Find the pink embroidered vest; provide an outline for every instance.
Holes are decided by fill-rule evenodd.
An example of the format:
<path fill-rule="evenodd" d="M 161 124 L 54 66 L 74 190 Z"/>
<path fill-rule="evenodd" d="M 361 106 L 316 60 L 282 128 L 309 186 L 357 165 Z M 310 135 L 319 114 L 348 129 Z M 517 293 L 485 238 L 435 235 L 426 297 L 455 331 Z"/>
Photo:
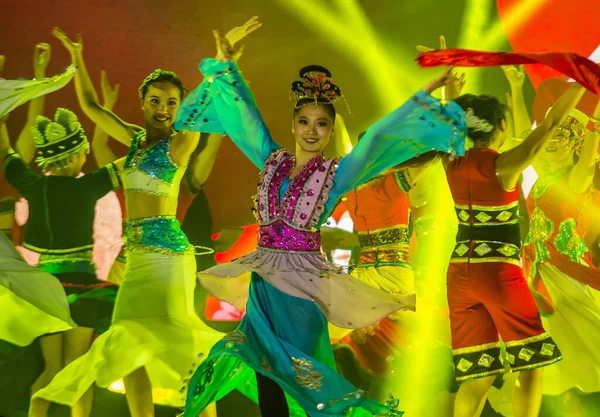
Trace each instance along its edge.
<path fill-rule="evenodd" d="M 324 212 L 338 164 L 338 159 L 325 160 L 320 157 L 315 157 L 305 164 L 297 175 L 290 182 L 282 202 L 279 200 L 280 189 L 285 179 L 289 177 L 295 166 L 295 157 L 281 149 L 272 153 L 266 161 L 264 169 L 261 176 L 253 210 L 259 225 L 259 234 L 258 243 L 259 247 L 289 251 L 320 251 L 320 236 L 318 229 L 321 216 Z"/>

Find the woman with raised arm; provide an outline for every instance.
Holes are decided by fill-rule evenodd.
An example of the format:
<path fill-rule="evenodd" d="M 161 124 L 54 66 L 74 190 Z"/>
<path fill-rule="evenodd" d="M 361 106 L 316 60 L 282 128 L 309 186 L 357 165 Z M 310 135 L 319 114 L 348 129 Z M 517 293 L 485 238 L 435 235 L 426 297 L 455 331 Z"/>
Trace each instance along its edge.
<path fill-rule="evenodd" d="M 544 394 L 553 395 L 600 392 L 600 353 L 597 348 L 600 338 L 600 272 L 594 264 L 589 246 L 585 241 L 590 228 L 597 231 L 598 207 L 593 182 L 595 163 L 600 136 L 600 103 L 590 118 L 578 110 L 572 110 L 534 162 L 534 167 L 539 176 L 530 193 L 527 201 L 530 217 L 529 233 L 525 242 L 524 262 L 534 290 L 550 311 L 543 318 L 544 324 L 561 348 L 564 359 L 558 366 L 544 375 Z M 575 410 L 564 410 L 567 414 L 574 415 Z"/>
<path fill-rule="evenodd" d="M 58 28 L 53 33 L 71 53 L 73 62 L 79 69 L 75 82 L 76 90 L 82 109 L 105 133 L 131 147 L 122 167 L 122 180 L 126 195 L 127 219 L 124 232 L 128 254 L 127 267 L 116 303 L 111 328 L 96 340 L 89 352 L 62 370 L 47 387 L 37 393 L 35 397 L 72 406 L 95 383 L 106 388 L 122 377 L 132 417 L 154 416 L 153 402 L 173 406 L 182 406 L 180 387 L 197 354 L 207 351 L 222 335 L 205 325 L 194 312 L 195 263 L 194 252 L 175 217 L 180 182 L 192 153 L 196 148 L 200 134 L 185 129 L 174 132 L 173 122 L 184 92 L 182 82 L 172 71 L 154 70 L 140 86 L 140 103 L 145 117 L 145 128 L 126 123 L 100 105 L 83 60 L 81 41 L 73 42 Z M 260 25 L 253 19 L 243 26 L 232 30 L 229 34 L 236 43 Z M 216 407 L 208 412 L 216 413 Z"/>
<path fill-rule="evenodd" d="M 420 154 L 431 152 L 464 152 L 464 115 L 454 102 L 442 104 L 428 94 L 452 80 L 449 71 L 417 93 L 404 105 L 372 126 L 351 153 L 340 159 L 323 159 L 322 152 L 334 133 L 335 111 L 333 104 L 341 97 L 341 90 L 333 81 L 328 70 L 319 66 L 304 67 L 300 73 L 300 79 L 292 83 L 291 97 L 295 103 L 292 132 L 296 142 L 295 156 L 274 143 L 260 115 L 251 92 L 232 58 L 238 49 L 215 32 L 219 59 L 204 59 L 200 67 L 205 76 L 203 84 L 188 96 L 179 111 L 176 126 L 200 131 L 226 133 L 242 151 L 262 172 L 254 209 L 260 227 L 258 249 L 231 263 L 217 266 L 199 274 L 200 281 L 215 296 L 241 308 L 247 299 L 246 314 L 240 326 L 215 345 L 208 357 L 193 374 L 188 391 L 184 416 L 195 417 L 210 404 L 229 392 L 237 380 L 256 376 L 262 417 L 289 416 L 286 393 L 310 416 L 341 415 L 353 407 L 375 414 L 401 414 L 396 408 L 397 404 L 383 404 L 368 398 L 335 372 L 326 320 L 339 327 L 352 328 L 365 327 L 401 309 L 414 309 L 415 294 L 391 295 L 358 281 L 326 261 L 321 254 L 319 229 L 329 216 L 340 197 L 375 176 Z M 250 283 L 243 278 L 252 271 Z"/>
<path fill-rule="evenodd" d="M 520 236 L 518 210 L 519 190 L 516 186 L 521 173 L 544 148 L 561 123 L 583 95 L 584 88 L 575 83 L 561 99 L 542 124 L 520 145 L 502 154 L 496 152 L 504 144 L 506 127 L 505 106 L 492 96 L 463 95 L 455 100 L 466 112 L 469 135 L 475 145 L 464 156 L 447 162 L 447 175 L 459 222 L 459 229 L 447 276 L 448 297 L 456 378 L 461 384 L 455 402 L 455 417 L 468 417 L 479 416 L 495 376 L 506 370 L 500 358 L 499 333 L 505 345 L 511 370 L 520 371 L 519 380 L 513 402 L 516 417 L 532 417 L 538 415 L 541 402 L 541 368 L 561 360 L 561 354 L 555 342 L 544 329 L 535 303 L 520 266 Z"/>

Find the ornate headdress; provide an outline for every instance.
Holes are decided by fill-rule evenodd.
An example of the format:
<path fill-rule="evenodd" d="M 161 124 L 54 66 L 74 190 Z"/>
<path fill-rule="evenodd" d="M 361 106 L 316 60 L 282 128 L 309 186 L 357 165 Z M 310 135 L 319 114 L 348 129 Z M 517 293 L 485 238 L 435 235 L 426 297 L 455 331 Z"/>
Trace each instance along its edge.
<path fill-rule="evenodd" d="M 300 72 L 300 79 L 292 83 L 290 94 L 290 98 L 295 104 L 296 109 L 301 106 L 300 102 L 308 99 L 312 100 L 316 104 L 333 104 L 343 96 L 340 88 L 332 81 L 331 74 L 328 70 L 320 66 L 314 65 L 303 68 Z"/>
<path fill-rule="evenodd" d="M 69 110 L 62 108 L 58 108 L 55 114 L 53 121 L 43 116 L 36 117 L 36 125 L 32 128 L 32 132 L 38 151 L 38 155 L 36 159 L 37 164 L 45 171 L 49 164 L 58 163 L 68 167 L 67 159 L 85 149 L 89 152 L 89 143 L 85 135 L 84 131 L 75 114 Z"/>
<path fill-rule="evenodd" d="M 174 72 L 160 69 L 156 69 L 146 77 L 140 87 L 138 89 L 140 99 L 143 97 L 144 91 L 147 87 L 149 85 L 153 82 L 162 77 L 168 79 L 168 81 L 173 82 L 173 80 L 179 80 L 179 78 Z M 180 87 L 183 89 L 183 86 Z M 183 90 L 182 93 L 183 95 Z"/>
<path fill-rule="evenodd" d="M 586 126 L 590 118 L 584 113 L 576 109 L 572 109 L 564 122 L 557 128 L 557 133 L 565 133 L 569 140 L 574 142 L 574 149 L 578 154 L 581 150 L 585 136 Z"/>

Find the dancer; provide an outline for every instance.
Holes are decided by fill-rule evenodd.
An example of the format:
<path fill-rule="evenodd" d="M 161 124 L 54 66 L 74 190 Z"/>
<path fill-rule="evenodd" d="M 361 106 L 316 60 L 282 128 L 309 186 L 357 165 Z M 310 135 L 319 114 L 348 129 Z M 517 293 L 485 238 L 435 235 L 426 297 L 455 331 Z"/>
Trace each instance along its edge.
<path fill-rule="evenodd" d="M 47 385 L 62 367 L 85 353 L 91 345 L 94 329 L 101 326 L 102 321 L 109 322 L 116 294 L 116 286 L 97 280 L 92 259 L 94 209 L 97 200 L 120 185 L 113 164 L 78 178 L 90 147 L 84 132 L 75 114 L 65 109 L 58 109 L 52 121 L 39 115 L 32 133 L 39 151 L 36 160 L 42 171 L 50 175 L 39 175 L 28 169 L 18 153 L 10 150 L 4 162 L 5 178 L 28 200 L 30 211 L 23 247 L 40 254 L 38 268 L 56 276 L 64 286 L 70 302 L 71 314 L 78 327 L 65 333 L 42 337 L 40 343 L 46 367 L 32 387 L 32 394 Z M 84 398 L 73 407 L 73 415 L 86 417 L 91 409 L 92 395 L 90 390 Z M 36 401 L 32 410 L 33 416 L 45 415 L 50 403 Z"/>
<path fill-rule="evenodd" d="M 53 32 L 71 54 L 73 62 L 79 69 L 75 82 L 77 95 L 84 112 L 110 136 L 131 147 L 124 164 L 122 175 L 126 198 L 127 216 L 125 235 L 128 255 L 126 272 L 117 299 L 111 328 L 97 339 L 88 353 L 62 370 L 47 387 L 37 393 L 36 397 L 72 406 L 94 383 L 106 387 L 123 377 L 129 409 L 133 417 L 154 416 L 153 401 L 172 406 L 182 406 L 180 389 L 183 380 L 199 353 L 206 352 L 222 335 L 206 326 L 195 313 L 193 303 L 195 262 L 194 252 L 175 217 L 179 185 L 190 156 L 197 146 L 199 134 L 187 130 L 173 131 L 173 121 L 184 91 L 181 80 L 171 71 L 155 70 L 146 78 L 139 89 L 141 104 L 145 119 L 145 129 L 124 122 L 100 105 L 83 60 L 81 39 L 74 43 L 57 27 Z M 228 33 L 236 43 L 261 25 L 254 19 Z"/>
<path fill-rule="evenodd" d="M 492 96 L 461 95 L 457 100 L 466 112 L 469 135 L 475 146 L 463 156 L 447 163 L 447 173 L 449 184 L 456 206 L 459 228 L 447 278 L 448 296 L 452 334 L 452 343 L 457 381 L 462 382 L 455 403 L 455 417 L 479 416 L 495 375 L 506 371 L 500 359 L 499 332 L 506 347 L 509 366 L 514 371 L 521 371 L 513 402 L 516 417 L 537 416 L 541 402 L 541 368 L 561 360 L 559 349 L 543 327 L 535 303 L 524 279 L 519 260 L 520 236 L 518 221 L 519 190 L 515 188 L 521 172 L 543 148 L 585 91 L 576 83 L 560 100 L 542 124 L 520 145 L 502 154 L 496 152 L 504 143 L 506 129 L 505 106 Z"/>
<path fill-rule="evenodd" d="M 363 328 L 398 310 L 414 308 L 414 295 L 391 295 L 359 282 L 324 260 L 319 251 L 319 227 L 326 220 L 340 197 L 385 170 L 409 160 L 419 153 L 434 151 L 462 153 L 464 143 L 463 114 L 452 101 L 444 105 L 427 94 L 453 79 L 448 71 L 415 95 L 407 103 L 372 127 L 354 150 L 342 159 L 324 160 L 320 154 L 332 135 L 335 116 L 334 102 L 342 95 L 327 69 L 317 66 L 305 67 L 300 74 L 301 79 L 293 83 L 291 95 L 294 102 L 293 132 L 296 143 L 296 156 L 280 148 L 272 139 L 260 116 L 251 93 L 232 58 L 238 49 L 215 32 L 219 59 L 205 59 L 200 67 L 206 78 L 203 84 L 189 95 L 178 113 L 176 126 L 210 132 L 225 132 L 257 167 L 263 170 L 254 209 L 259 225 L 259 248 L 232 263 L 216 266 L 198 275 L 202 284 L 217 297 L 241 308 L 247 299 L 246 314 L 239 327 L 214 346 L 208 357 L 196 371 L 190 383 L 184 415 L 194 417 L 211 403 L 225 395 L 238 379 L 257 378 L 260 408 L 263 417 L 290 415 L 284 392 L 292 397 L 310 416 L 339 415 L 353 407 L 377 414 L 396 413 L 392 404 L 384 405 L 368 398 L 335 372 L 326 319 L 340 327 Z M 251 283 L 244 279 L 251 270 Z"/>
<path fill-rule="evenodd" d="M 524 253 L 525 266 L 530 273 L 533 288 L 540 297 L 546 296 L 545 305 L 550 305 L 553 311 L 543 317 L 544 324 L 561 348 L 564 361 L 544 375 L 544 393 L 548 395 L 560 395 L 570 390 L 587 393 L 600 392 L 600 357 L 596 343 L 600 341 L 600 272 L 594 264 L 591 251 L 585 241 L 585 237 L 591 227 L 598 219 L 593 182 L 600 130 L 600 103 L 590 118 L 578 110 L 572 110 L 535 161 L 534 167 L 539 176 L 527 200 L 530 217 L 530 225 Z"/>

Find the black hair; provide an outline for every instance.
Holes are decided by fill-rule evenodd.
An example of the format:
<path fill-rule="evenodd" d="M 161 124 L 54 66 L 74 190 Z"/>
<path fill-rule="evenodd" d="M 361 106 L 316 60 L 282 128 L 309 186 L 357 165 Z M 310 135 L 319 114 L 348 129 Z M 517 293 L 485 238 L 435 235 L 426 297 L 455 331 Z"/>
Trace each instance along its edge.
<path fill-rule="evenodd" d="M 481 95 L 465 94 L 453 100 L 460 105 L 465 112 L 472 110 L 474 115 L 478 118 L 487 122 L 493 126 L 493 130 L 488 132 L 477 129 L 477 131 L 468 126 L 468 137 L 475 142 L 482 141 L 486 142 L 491 140 L 494 136 L 500 125 L 502 120 L 506 120 L 506 105 L 502 103 L 495 97 L 488 95 Z"/>
<path fill-rule="evenodd" d="M 295 117 L 300 109 L 305 105 L 312 103 L 317 104 L 325 108 L 327 112 L 332 118 L 335 122 L 336 112 L 334 105 L 330 103 L 317 100 L 313 98 L 303 98 L 298 101 L 294 109 L 293 116 Z M 328 69 L 322 66 L 318 65 L 309 65 L 300 69 L 299 74 L 299 78 L 304 78 L 308 73 L 313 72 L 319 72 L 324 73 L 327 77 L 331 78 L 332 74 Z M 341 95 L 341 91 L 337 85 L 332 85 L 332 87 L 335 91 L 335 94 Z M 292 90 L 294 90 L 294 87 L 297 82 L 292 84 Z"/>
<path fill-rule="evenodd" d="M 158 69 L 154 71 L 147 77 L 139 88 L 140 98 L 143 99 L 147 93 L 149 86 L 155 83 L 162 82 L 166 82 L 170 83 L 174 85 L 179 89 L 180 93 L 180 99 L 182 99 L 185 92 L 186 91 L 181 80 L 174 72 L 170 71 L 162 70 Z"/>

